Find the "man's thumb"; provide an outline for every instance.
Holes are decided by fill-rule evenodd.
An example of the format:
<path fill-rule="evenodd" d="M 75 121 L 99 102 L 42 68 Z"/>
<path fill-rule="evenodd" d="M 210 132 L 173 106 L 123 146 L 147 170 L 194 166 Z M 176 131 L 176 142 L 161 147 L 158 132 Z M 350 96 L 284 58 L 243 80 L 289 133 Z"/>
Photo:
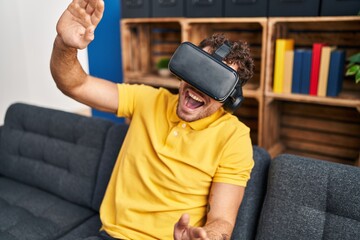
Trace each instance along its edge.
<path fill-rule="evenodd" d="M 179 225 L 183 227 L 187 227 L 188 226 L 190 221 L 190 217 L 189 214 L 185 213 L 183 213 L 178 222 Z"/>

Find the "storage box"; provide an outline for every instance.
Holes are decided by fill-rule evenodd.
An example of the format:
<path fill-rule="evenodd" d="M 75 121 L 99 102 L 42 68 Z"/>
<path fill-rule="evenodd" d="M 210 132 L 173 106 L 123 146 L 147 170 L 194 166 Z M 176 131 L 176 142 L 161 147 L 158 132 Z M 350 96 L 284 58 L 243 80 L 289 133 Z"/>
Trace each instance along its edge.
<path fill-rule="evenodd" d="M 268 0 L 233 0 L 231 1 L 224 1 L 224 17 L 260 17 L 267 16 L 267 10 Z"/>
<path fill-rule="evenodd" d="M 184 15 L 184 1 L 182 0 L 152 0 L 152 16 L 155 17 L 183 17 Z"/>
<path fill-rule="evenodd" d="M 269 7 L 268 16 L 319 16 L 320 1 L 321 0 L 269 0 Z"/>
<path fill-rule="evenodd" d="M 151 17 L 151 1 L 149 0 L 121 0 L 121 10 L 122 18 L 144 18 Z"/>
<path fill-rule="evenodd" d="M 187 17 L 222 17 L 223 15 L 223 1 L 221 0 L 186 0 L 186 8 L 185 12 Z"/>
<path fill-rule="evenodd" d="M 360 0 L 321 0 L 320 15 L 323 16 L 337 16 L 352 15 L 356 15 L 359 13 L 360 9 Z"/>

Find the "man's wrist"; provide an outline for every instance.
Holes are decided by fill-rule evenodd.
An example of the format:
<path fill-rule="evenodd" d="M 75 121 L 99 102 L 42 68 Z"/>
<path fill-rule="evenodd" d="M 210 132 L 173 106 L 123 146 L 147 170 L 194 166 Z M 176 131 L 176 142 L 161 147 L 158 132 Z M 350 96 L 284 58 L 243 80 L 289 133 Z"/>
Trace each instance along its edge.
<path fill-rule="evenodd" d="M 229 240 L 230 238 L 231 237 L 227 234 L 223 234 L 212 230 L 207 230 L 207 235 L 209 239 L 214 240 Z"/>
<path fill-rule="evenodd" d="M 57 35 L 54 42 L 54 48 L 57 48 L 58 50 L 67 52 L 72 53 L 77 53 L 77 49 L 73 47 L 71 47 L 65 44 L 65 43 L 60 35 Z"/>

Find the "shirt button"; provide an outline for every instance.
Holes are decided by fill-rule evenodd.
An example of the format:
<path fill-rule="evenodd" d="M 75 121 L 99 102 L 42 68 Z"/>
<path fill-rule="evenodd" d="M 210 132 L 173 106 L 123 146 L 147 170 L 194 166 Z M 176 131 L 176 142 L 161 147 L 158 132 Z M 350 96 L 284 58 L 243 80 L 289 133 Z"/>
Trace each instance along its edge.
<path fill-rule="evenodd" d="M 187 125 L 184 123 L 182 124 L 182 128 L 186 128 Z"/>
<path fill-rule="evenodd" d="M 178 131 L 174 131 L 173 133 L 175 137 L 178 136 Z"/>

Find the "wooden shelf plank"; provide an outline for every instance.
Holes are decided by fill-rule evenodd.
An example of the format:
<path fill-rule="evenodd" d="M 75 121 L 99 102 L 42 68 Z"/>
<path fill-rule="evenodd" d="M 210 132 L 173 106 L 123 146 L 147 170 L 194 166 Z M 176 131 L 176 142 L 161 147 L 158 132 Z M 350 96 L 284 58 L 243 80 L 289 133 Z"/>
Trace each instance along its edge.
<path fill-rule="evenodd" d="M 286 93 L 281 94 L 270 92 L 268 92 L 265 94 L 267 98 L 268 97 L 275 99 L 282 100 L 298 102 L 313 103 L 326 105 L 337 106 L 350 107 L 359 108 L 360 106 L 360 101 L 359 96 L 348 96 L 348 98 L 334 97 L 321 97 L 302 94 L 284 94 Z"/>

